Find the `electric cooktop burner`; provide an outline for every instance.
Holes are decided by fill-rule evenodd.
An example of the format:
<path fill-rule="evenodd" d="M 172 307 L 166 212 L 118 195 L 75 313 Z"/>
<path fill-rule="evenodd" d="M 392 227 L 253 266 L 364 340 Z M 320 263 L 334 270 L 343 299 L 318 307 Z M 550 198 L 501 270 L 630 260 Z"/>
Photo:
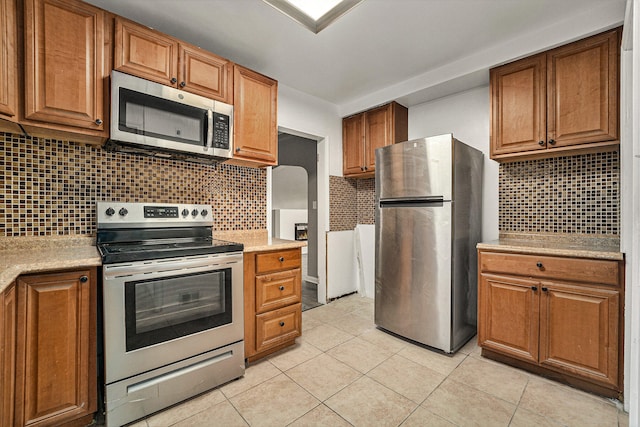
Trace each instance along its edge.
<path fill-rule="evenodd" d="M 149 203 L 118 203 L 98 202 L 97 207 L 98 226 L 97 245 L 104 264 L 182 257 L 243 251 L 242 244 L 212 238 L 212 206 L 198 205 L 176 205 Z"/>

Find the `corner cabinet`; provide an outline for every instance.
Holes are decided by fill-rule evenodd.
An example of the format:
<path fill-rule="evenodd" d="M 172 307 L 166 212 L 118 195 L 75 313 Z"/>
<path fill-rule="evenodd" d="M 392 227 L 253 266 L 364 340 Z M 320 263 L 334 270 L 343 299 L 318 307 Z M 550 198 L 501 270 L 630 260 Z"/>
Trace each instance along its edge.
<path fill-rule="evenodd" d="M 622 314 L 623 294 L 623 263 L 618 261 L 529 255 L 479 250 L 479 293 L 478 338 L 484 356 L 508 362 L 517 361 L 524 362 L 524 367 L 600 394 L 615 397 L 622 391 L 622 364 L 623 318 Z"/>
<path fill-rule="evenodd" d="M 2 395 L 0 402 L 2 425 L 39 426 L 84 425 L 90 424 L 97 409 L 96 332 L 96 269 L 91 269 L 21 276 L 0 297 L 0 337 L 2 368 L 0 375 L 0 388 Z"/>
<path fill-rule="evenodd" d="M 0 118 L 14 122 L 18 120 L 18 93 L 19 87 L 18 78 L 17 55 L 17 29 L 16 6 L 16 0 L 0 0 Z"/>
<path fill-rule="evenodd" d="M 233 100 L 233 76 L 232 71 L 233 65 L 230 61 L 199 48 L 152 29 L 117 16 L 115 22 L 115 40 L 114 69 L 165 85 L 175 87 L 202 96 L 231 104 Z"/>
<path fill-rule="evenodd" d="M 105 42 L 111 38 L 105 36 L 105 11 L 78 0 L 25 0 L 25 85 L 24 118 L 21 122 L 30 134 L 54 136 L 56 131 L 80 134 L 100 141 L 108 137 L 108 120 L 106 116 L 108 110 L 107 65 L 104 60 L 109 57 Z M 47 128 L 44 132 L 38 128 Z"/>
<path fill-rule="evenodd" d="M 498 161 L 519 160 L 523 158 L 539 158 L 557 155 L 595 151 L 615 150 L 619 145 L 619 71 L 620 29 L 616 29 L 533 56 L 504 65 L 490 70 L 491 110 L 491 158 Z"/>
<path fill-rule="evenodd" d="M 277 95 L 278 85 L 276 81 L 265 76 L 236 64 L 234 70 L 234 158 L 226 163 L 248 166 L 260 167 L 277 165 L 278 159 L 277 112 Z"/>
<path fill-rule="evenodd" d="M 395 102 L 387 104 L 343 119 L 343 173 L 345 177 L 362 178 L 373 177 L 375 172 L 375 149 L 407 140 L 408 136 L 408 112 L 407 108 Z"/>
<path fill-rule="evenodd" d="M 295 343 L 295 338 L 301 335 L 301 248 L 260 252 L 244 253 L 245 347 L 245 358 L 249 361 L 256 360 Z"/>

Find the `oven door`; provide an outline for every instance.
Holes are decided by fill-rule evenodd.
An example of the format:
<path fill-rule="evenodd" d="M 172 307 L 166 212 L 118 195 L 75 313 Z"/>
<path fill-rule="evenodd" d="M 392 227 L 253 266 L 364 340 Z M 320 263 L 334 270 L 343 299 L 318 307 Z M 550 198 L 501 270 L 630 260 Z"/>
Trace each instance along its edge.
<path fill-rule="evenodd" d="M 197 256 L 104 265 L 104 299 L 105 379 L 107 384 L 242 340 L 244 335 L 243 316 L 243 280 L 242 253 Z"/>

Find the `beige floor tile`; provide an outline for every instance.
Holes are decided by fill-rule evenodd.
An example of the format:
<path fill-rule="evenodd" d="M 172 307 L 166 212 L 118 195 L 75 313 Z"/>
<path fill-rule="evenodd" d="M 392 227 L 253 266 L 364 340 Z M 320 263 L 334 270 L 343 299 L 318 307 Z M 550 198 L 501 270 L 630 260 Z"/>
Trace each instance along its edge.
<path fill-rule="evenodd" d="M 426 409 L 422 407 L 418 407 L 401 425 L 403 427 L 456 427 L 454 424 L 445 419 L 434 414 Z"/>
<path fill-rule="evenodd" d="M 179 405 L 169 408 L 146 419 L 148 427 L 165 427 L 174 425 L 178 422 L 212 407 L 226 400 L 223 394 L 218 390 L 214 390 L 193 398 Z"/>
<path fill-rule="evenodd" d="M 283 373 L 265 382 L 230 399 L 231 403 L 251 426 L 282 426 L 287 425 L 311 410 L 320 403 L 319 401 Z"/>
<path fill-rule="evenodd" d="M 365 374 L 392 356 L 392 353 L 380 348 L 369 342 L 358 337 L 356 337 L 337 346 L 327 351 L 327 354 L 335 358 L 361 372 Z"/>
<path fill-rule="evenodd" d="M 426 409 L 456 424 L 463 426 L 488 426 L 495 427 L 508 425 L 516 409 L 515 405 L 479 391 L 474 388 L 447 378 L 426 400 L 422 405 Z"/>
<path fill-rule="evenodd" d="M 228 383 L 220 387 L 220 391 L 228 398 L 232 397 L 245 391 L 269 379 L 281 374 L 281 371 L 268 360 L 261 360 L 251 364 L 246 368 L 244 376 L 237 380 Z"/>
<path fill-rule="evenodd" d="M 321 401 L 325 400 L 350 384 L 361 376 L 359 372 L 343 363 L 326 354 L 323 354 L 319 356 L 293 368 L 286 372 L 286 375 Z"/>
<path fill-rule="evenodd" d="M 392 353 L 396 353 L 400 351 L 411 344 L 392 335 L 388 333 L 382 331 L 378 329 L 371 329 L 361 334 L 359 337 L 383 349 Z"/>
<path fill-rule="evenodd" d="M 307 317 L 317 321 L 326 322 L 345 316 L 349 312 L 340 309 L 331 304 L 321 306 L 305 311 Z"/>
<path fill-rule="evenodd" d="M 618 426 L 621 427 L 629 427 L 629 414 L 619 410 L 618 415 Z"/>
<path fill-rule="evenodd" d="M 329 324 L 350 334 L 356 336 L 360 335 L 369 330 L 370 330 L 376 327 L 371 321 L 359 316 L 352 314 L 348 314 L 344 316 L 328 322 Z"/>
<path fill-rule="evenodd" d="M 143 419 L 144 420 L 141 420 L 132 424 L 127 425 L 127 427 L 148 427 L 147 421 Z"/>
<path fill-rule="evenodd" d="M 514 368 L 491 361 L 482 360 L 471 357 L 467 357 L 449 376 L 449 378 L 458 382 L 470 386 L 517 405 L 519 402 L 527 383 L 529 377 Z"/>
<path fill-rule="evenodd" d="M 362 377 L 326 401 L 325 404 L 343 418 L 355 426 L 398 426 L 416 407 L 415 403 L 370 379 L 366 377 Z"/>
<path fill-rule="evenodd" d="M 355 315 L 363 317 L 365 319 L 370 320 L 373 324 L 374 320 L 374 305 L 369 306 L 371 307 L 363 307 L 353 311 L 352 313 Z"/>
<path fill-rule="evenodd" d="M 214 406 L 184 420 L 174 425 L 173 427 L 213 427 L 217 426 L 224 427 L 245 427 L 249 425 L 246 422 L 231 404 L 226 400 Z"/>
<path fill-rule="evenodd" d="M 349 427 L 351 425 L 333 411 L 323 404 L 321 404 L 288 426 L 291 427 Z"/>
<path fill-rule="evenodd" d="M 269 361 L 275 366 L 283 372 L 311 359 L 321 354 L 321 351 L 309 343 L 299 340 L 299 342 L 280 351 L 270 356 Z"/>
<path fill-rule="evenodd" d="M 305 317 L 306 312 L 302 312 L 302 331 L 303 335 L 308 331 L 314 328 L 323 324 L 325 323 L 314 319 L 310 317 Z"/>
<path fill-rule="evenodd" d="M 509 425 L 511 427 L 529 427 L 533 426 L 540 427 L 562 427 L 562 424 L 556 422 L 539 414 L 537 414 L 521 407 L 518 407 Z"/>
<path fill-rule="evenodd" d="M 477 335 L 473 337 L 472 337 L 458 352 L 469 355 L 478 351 L 479 349 L 478 345 L 477 344 Z"/>
<path fill-rule="evenodd" d="M 545 416 L 568 426 L 618 426 L 618 411 L 616 407 L 606 400 L 547 380 L 531 377 L 528 383 L 520 402 L 520 407 Z"/>
<path fill-rule="evenodd" d="M 354 294 L 349 296 L 337 299 L 331 302 L 330 304 L 340 309 L 348 312 L 352 312 L 361 309 L 368 309 L 374 304 L 374 300 L 369 298 L 364 298 L 357 294 Z"/>
<path fill-rule="evenodd" d="M 406 397 L 419 404 L 445 379 L 444 375 L 416 363 L 398 355 L 394 355 L 370 371 L 367 376 L 396 392 Z"/>
<path fill-rule="evenodd" d="M 468 355 L 458 352 L 452 355 L 447 355 L 431 350 L 424 348 L 414 344 L 410 344 L 403 349 L 398 354 L 406 358 L 443 374 L 444 375 L 449 375 Z"/>
<path fill-rule="evenodd" d="M 336 346 L 353 338 L 353 335 L 347 333 L 330 325 L 324 324 L 315 328 L 302 335 L 301 340 L 307 342 L 321 350 L 326 351 Z"/>

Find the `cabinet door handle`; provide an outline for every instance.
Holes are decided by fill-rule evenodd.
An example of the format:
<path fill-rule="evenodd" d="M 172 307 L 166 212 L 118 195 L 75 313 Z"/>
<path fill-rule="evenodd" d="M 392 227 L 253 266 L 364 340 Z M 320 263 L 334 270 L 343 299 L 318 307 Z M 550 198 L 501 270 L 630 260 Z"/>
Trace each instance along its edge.
<path fill-rule="evenodd" d="M 535 292 L 536 291 L 538 290 L 537 286 L 531 286 L 531 290 Z"/>
<path fill-rule="evenodd" d="M 547 287 L 543 287 L 540 289 L 544 292 L 547 292 L 548 290 L 548 288 Z"/>
<path fill-rule="evenodd" d="M 541 262 L 537 262 L 536 265 L 538 268 L 542 269 L 543 267 L 543 263 Z"/>
<path fill-rule="evenodd" d="M 181 83 L 180 81 L 180 87 L 183 88 L 186 86 L 186 82 L 182 81 Z"/>
<path fill-rule="evenodd" d="M 177 78 L 173 77 L 172 77 L 170 81 L 170 82 L 174 84 L 177 83 Z"/>
<path fill-rule="evenodd" d="M 542 140 L 541 140 L 537 143 L 541 146 L 544 146 L 545 144 L 546 143 Z"/>
<path fill-rule="evenodd" d="M 279 261 L 282 262 L 284 262 L 285 258 L 284 260 L 284 257 L 279 257 Z"/>
<path fill-rule="evenodd" d="M 284 286 L 280 286 L 279 289 L 281 291 L 282 291 L 286 288 Z"/>
<path fill-rule="evenodd" d="M 283 321 L 280 321 L 279 324 L 282 328 L 285 324 Z"/>
<path fill-rule="evenodd" d="M 368 168 L 366 165 L 364 168 L 364 171 L 367 171 L 368 169 Z"/>
<path fill-rule="evenodd" d="M 86 283 L 88 281 L 88 277 L 86 275 L 82 275 L 84 276 L 81 276 L 79 280 L 80 280 L 81 283 Z"/>
<path fill-rule="evenodd" d="M 238 152 L 242 151 L 241 150 L 241 148 L 240 147 L 236 147 L 235 151 Z"/>
<path fill-rule="evenodd" d="M 360 168 L 362 172 L 363 170 L 364 172 L 365 168 L 361 166 Z"/>
<path fill-rule="evenodd" d="M 98 119 L 95 120 L 95 124 L 98 125 L 102 125 L 103 121 L 102 120 L 98 118 Z"/>
<path fill-rule="evenodd" d="M 551 145 L 555 145 L 556 141 L 553 139 L 551 139 L 547 142 Z"/>

